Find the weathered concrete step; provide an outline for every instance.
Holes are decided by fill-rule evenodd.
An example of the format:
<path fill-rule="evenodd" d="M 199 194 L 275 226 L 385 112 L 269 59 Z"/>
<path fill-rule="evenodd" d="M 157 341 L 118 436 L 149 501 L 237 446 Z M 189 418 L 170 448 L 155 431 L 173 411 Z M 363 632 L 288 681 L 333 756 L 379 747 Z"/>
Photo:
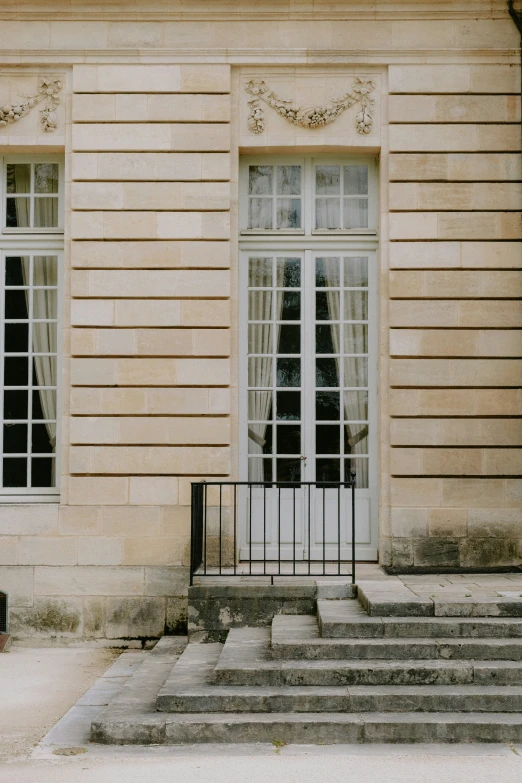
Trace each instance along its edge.
<path fill-rule="evenodd" d="M 426 685 L 477 684 L 522 685 L 522 662 L 497 660 L 485 661 L 441 660 L 414 660 L 410 659 L 396 660 L 369 659 L 361 660 L 270 660 L 269 633 L 266 629 L 246 629 L 231 629 L 215 668 L 214 675 L 216 684 L 224 685 L 269 686 L 293 685 L 297 686 L 366 685 Z"/>
<path fill-rule="evenodd" d="M 457 617 L 522 617 L 522 596 L 506 596 L 475 598 L 455 595 L 442 598 L 438 595 L 431 597 L 420 597 L 402 583 L 375 581 L 358 585 L 358 600 L 370 616 L 412 616 L 423 617 L 434 616 Z"/>
<path fill-rule="evenodd" d="M 522 687 L 501 686 L 385 686 L 318 687 L 280 686 L 220 686 L 212 683 L 213 671 L 223 646 L 219 644 L 204 645 L 189 645 L 173 668 L 157 698 L 156 707 L 159 712 L 191 713 L 246 712 L 252 713 L 331 712 L 412 712 L 416 711 L 435 712 L 522 712 Z"/>
<path fill-rule="evenodd" d="M 323 638 L 372 637 L 410 637 L 425 638 L 429 637 L 480 638 L 522 638 L 522 618 L 495 617 L 370 617 L 358 602 L 341 600 L 318 600 L 317 605 L 320 633 Z"/>
<path fill-rule="evenodd" d="M 92 724 L 91 741 L 107 744 L 176 744 L 249 742 L 312 744 L 425 742 L 442 742 L 457 743 L 490 742 L 517 743 L 522 740 L 522 715 L 501 713 L 338 713 L 266 714 L 262 713 L 216 714 L 138 715 L 105 713 Z"/>
<path fill-rule="evenodd" d="M 293 616 L 291 617 L 275 617 L 272 624 L 271 648 L 273 658 L 283 660 L 310 660 L 383 659 L 387 660 L 408 659 L 479 660 L 522 660 L 522 639 L 452 638 L 358 638 L 333 639 L 320 637 L 316 618 L 311 616 Z"/>

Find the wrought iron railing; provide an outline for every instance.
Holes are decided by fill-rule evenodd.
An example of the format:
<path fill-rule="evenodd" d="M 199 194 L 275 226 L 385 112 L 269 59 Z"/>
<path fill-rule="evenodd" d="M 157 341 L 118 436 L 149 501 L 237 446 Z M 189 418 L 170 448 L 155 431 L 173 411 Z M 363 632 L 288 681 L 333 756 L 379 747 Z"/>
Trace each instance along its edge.
<path fill-rule="evenodd" d="M 192 586 L 194 576 L 347 576 L 355 583 L 355 531 L 356 527 L 355 472 L 347 482 L 213 482 L 193 482 L 191 492 L 191 535 L 190 580 Z"/>

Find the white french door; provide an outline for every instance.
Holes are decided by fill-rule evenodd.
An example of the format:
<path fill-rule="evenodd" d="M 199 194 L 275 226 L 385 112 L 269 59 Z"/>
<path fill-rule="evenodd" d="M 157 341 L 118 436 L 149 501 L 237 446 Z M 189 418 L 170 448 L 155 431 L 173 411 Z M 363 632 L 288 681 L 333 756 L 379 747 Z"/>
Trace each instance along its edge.
<path fill-rule="evenodd" d="M 327 559 L 350 559 L 352 537 L 351 490 L 343 485 L 354 471 L 356 475 L 355 528 L 356 558 L 375 561 L 377 554 L 377 483 L 376 444 L 377 351 L 376 290 L 377 280 L 375 242 L 322 241 L 317 237 L 311 240 L 248 242 L 241 254 L 242 289 L 241 404 L 241 479 L 261 483 L 244 495 L 240 517 L 240 559 Z M 319 486 L 285 487 L 284 482 L 319 482 Z M 340 487 L 328 487 L 327 481 L 339 483 Z"/>

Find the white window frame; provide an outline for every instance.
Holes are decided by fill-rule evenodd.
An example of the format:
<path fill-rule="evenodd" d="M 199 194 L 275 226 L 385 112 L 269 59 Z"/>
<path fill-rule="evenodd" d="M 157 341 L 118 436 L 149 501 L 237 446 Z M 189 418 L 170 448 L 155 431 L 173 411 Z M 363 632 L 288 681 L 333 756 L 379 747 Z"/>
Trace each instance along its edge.
<path fill-rule="evenodd" d="M 56 255 L 58 260 L 57 311 L 57 415 L 55 455 L 55 465 L 56 487 L 22 487 L 0 488 L 0 503 L 50 503 L 59 502 L 60 491 L 62 427 L 61 421 L 62 401 L 62 390 L 61 383 L 63 360 L 61 348 L 61 337 L 63 326 L 63 306 L 64 208 L 64 159 L 60 155 L 8 155 L 0 157 L 0 272 L 4 274 L 4 256 L 9 255 Z M 6 185 L 5 166 L 12 163 L 59 163 L 58 211 L 60 226 L 48 228 L 9 228 L 5 227 L 6 217 Z M 0 304 L 0 317 L 2 325 L 4 320 L 4 303 L 3 298 Z M 3 383 L 3 367 L 0 371 Z M 3 295 L 3 281 L 0 289 Z M 0 422 L 3 428 L 3 417 Z"/>
<path fill-rule="evenodd" d="M 281 237 L 312 236 L 327 237 L 340 236 L 345 238 L 352 236 L 367 236 L 376 237 L 378 230 L 378 183 L 377 160 L 374 156 L 355 156 L 321 155 L 308 157 L 276 155 L 272 156 L 246 156 L 241 159 L 239 175 L 239 219 L 241 240 L 251 236 Z M 248 186 L 250 165 L 302 165 L 302 227 L 298 229 L 248 229 Z M 318 165 L 368 165 L 368 228 L 340 229 L 315 229 L 315 183 L 314 168 Z"/>
<path fill-rule="evenodd" d="M 372 545 L 357 545 L 357 560 L 376 560 L 378 549 L 379 443 L 378 390 L 378 243 L 378 220 L 379 214 L 377 158 L 372 156 L 336 156 L 323 155 L 304 159 L 305 173 L 303 179 L 303 230 L 273 230 L 245 229 L 248 219 L 248 165 L 297 164 L 303 159 L 298 156 L 246 156 L 240 160 L 239 194 L 240 236 L 239 241 L 239 285 L 240 289 L 239 306 L 239 479 L 248 482 L 248 330 L 244 327 L 248 322 L 248 275 L 247 254 L 269 252 L 285 253 L 302 252 L 304 257 L 310 258 L 318 251 L 342 254 L 367 253 L 371 261 L 369 266 L 368 337 L 369 344 L 368 381 L 369 452 L 371 464 L 368 489 L 372 510 L 370 524 Z M 369 229 L 315 230 L 315 179 L 312 166 L 320 164 L 343 165 L 369 165 L 369 202 L 368 215 Z M 313 317 L 313 290 L 304 291 L 301 320 Z M 311 410 L 310 389 L 305 389 L 303 394 L 304 416 Z M 311 459 L 315 459 L 315 440 L 313 434 L 310 442 L 312 449 Z M 310 350 L 310 346 L 302 343 L 303 354 Z"/>
<path fill-rule="evenodd" d="M 7 155 L 0 159 L 1 172 L 0 193 L 1 198 L 0 211 L 0 221 L 1 235 L 36 235 L 63 234 L 64 230 L 64 158 L 57 155 Z M 6 192 L 5 166 L 16 163 L 26 164 L 43 163 L 57 163 L 59 167 L 59 185 L 57 194 L 52 194 L 58 196 L 58 216 L 59 222 L 57 227 L 44 228 L 40 227 L 6 227 L 6 199 L 11 195 Z M 29 197 L 34 202 L 34 192 L 30 192 Z"/>

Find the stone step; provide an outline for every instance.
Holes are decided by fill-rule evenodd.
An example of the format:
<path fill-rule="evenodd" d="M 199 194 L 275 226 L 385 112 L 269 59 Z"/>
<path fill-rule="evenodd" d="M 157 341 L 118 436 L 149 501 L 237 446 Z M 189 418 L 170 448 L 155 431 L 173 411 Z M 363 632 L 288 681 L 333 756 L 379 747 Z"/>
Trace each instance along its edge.
<path fill-rule="evenodd" d="M 318 600 L 317 605 L 319 627 L 322 638 L 370 637 L 390 637 L 425 638 L 429 637 L 480 638 L 522 638 L 522 618 L 496 617 L 370 617 L 358 602 L 343 600 Z"/>
<path fill-rule="evenodd" d="M 519 743 L 522 739 L 522 715 L 501 713 L 405 713 L 287 713 L 169 714 L 144 715 L 120 713 L 94 720 L 91 731 L 91 741 L 107 744 L 160 744 L 239 743 L 270 743 L 277 746 L 288 744 L 418 743 L 465 743 L 486 742 Z"/>
<path fill-rule="evenodd" d="M 484 596 L 479 598 L 471 596 L 465 597 L 458 593 L 453 594 L 448 590 L 446 595 L 441 597 L 440 592 L 430 596 L 418 595 L 403 584 L 378 581 L 358 583 L 358 601 L 370 616 L 404 617 L 408 616 L 425 617 L 431 616 L 458 617 L 522 617 L 522 594 L 500 594 L 494 597 Z"/>
<path fill-rule="evenodd" d="M 501 638 L 392 638 L 347 638 L 343 639 L 321 638 L 316 618 L 312 616 L 277 616 L 273 619 L 271 640 L 272 658 L 283 660 L 327 660 L 366 659 L 401 660 L 406 659 L 481 660 L 522 660 L 522 640 Z"/>
<path fill-rule="evenodd" d="M 301 686 L 374 685 L 430 685 L 475 684 L 522 685 L 522 662 L 497 660 L 485 661 L 441 660 L 426 659 L 422 660 L 388 660 L 376 659 L 331 661 L 327 660 L 270 660 L 269 630 L 265 629 L 231 629 L 214 671 L 215 683 L 222 685 L 270 686 L 292 685 Z"/>
<path fill-rule="evenodd" d="M 384 712 L 522 712 L 522 686 L 496 686 L 355 686 L 348 687 L 250 686 L 223 686 L 212 684 L 213 672 L 222 649 L 220 644 L 189 645 L 173 668 L 165 684 L 158 694 L 156 707 L 159 712 L 190 713 L 271 713 Z"/>

